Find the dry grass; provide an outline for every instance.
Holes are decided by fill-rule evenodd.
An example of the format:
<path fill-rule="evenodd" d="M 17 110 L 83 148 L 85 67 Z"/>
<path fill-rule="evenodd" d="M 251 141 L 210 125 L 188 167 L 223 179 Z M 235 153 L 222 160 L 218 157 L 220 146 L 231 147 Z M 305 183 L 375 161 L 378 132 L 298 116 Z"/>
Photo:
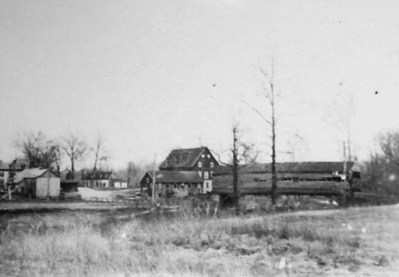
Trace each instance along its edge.
<path fill-rule="evenodd" d="M 222 218 L 161 219 L 149 221 L 134 220 L 127 222 L 117 222 L 105 228 L 96 227 L 81 221 L 71 221 L 62 228 L 56 226 L 36 227 L 22 229 L 10 227 L 3 231 L 0 238 L 0 271 L 3 276 L 149 276 L 157 275 L 168 276 L 182 275 L 199 276 L 306 276 L 336 274 L 335 276 L 347 274 L 387 270 L 391 272 L 396 269 L 397 248 L 395 244 L 399 236 L 395 232 L 399 226 L 399 211 L 396 206 L 383 208 L 368 208 L 333 211 L 308 212 L 263 216 Z"/>

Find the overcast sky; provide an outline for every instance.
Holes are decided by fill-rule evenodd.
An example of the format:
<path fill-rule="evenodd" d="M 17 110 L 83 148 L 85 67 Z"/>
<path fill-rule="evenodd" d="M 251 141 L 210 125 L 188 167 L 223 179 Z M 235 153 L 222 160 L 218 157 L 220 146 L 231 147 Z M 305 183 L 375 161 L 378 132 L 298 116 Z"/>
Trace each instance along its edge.
<path fill-rule="evenodd" d="M 297 134 L 303 138 L 296 146 L 296 160 L 342 160 L 343 129 L 336 118 L 347 113 L 348 103 L 353 102 L 350 119 L 355 153 L 361 160 L 374 148 L 373 137 L 379 132 L 397 128 L 399 115 L 399 27 L 399 1 L 306 1 L 216 0 L 189 1 L 177 0 L 137 0 L 115 1 L 96 0 L 40 1 L 0 0 L 0 159 L 7 162 L 19 154 L 13 147 L 12 142 L 17 135 L 29 131 L 42 131 L 52 138 L 70 132 L 78 133 L 88 141 L 93 141 L 99 132 L 104 136 L 111 156 L 110 164 L 115 168 L 122 167 L 129 161 L 152 161 L 155 153 L 161 161 L 172 148 L 206 145 L 218 153 L 228 149 L 231 138 L 231 127 L 234 122 L 239 122 L 245 140 L 255 142 L 258 148 L 266 149 L 267 127 L 247 104 L 268 110 L 261 95 L 263 84 L 259 68 L 269 70 L 273 58 L 276 77 L 275 84 L 281 96 L 278 101 L 279 122 L 277 140 L 281 162 L 290 158 L 281 153 L 288 150 L 287 143 Z"/>

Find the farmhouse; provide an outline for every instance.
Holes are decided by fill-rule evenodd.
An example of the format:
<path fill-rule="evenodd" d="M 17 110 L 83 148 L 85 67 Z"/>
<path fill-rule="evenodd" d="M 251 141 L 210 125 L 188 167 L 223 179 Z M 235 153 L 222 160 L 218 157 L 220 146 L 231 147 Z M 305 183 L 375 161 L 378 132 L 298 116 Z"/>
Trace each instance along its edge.
<path fill-rule="evenodd" d="M 82 186 L 86 187 L 101 188 L 127 188 L 127 181 L 123 180 L 119 175 L 112 171 L 94 171 L 82 170 L 81 178 L 81 182 Z"/>
<path fill-rule="evenodd" d="M 16 187 L 16 191 L 23 195 L 33 198 L 60 197 L 60 178 L 58 177 L 47 169 L 35 168 L 31 169 L 25 169 L 21 172 L 17 173 L 13 181 Z"/>
<path fill-rule="evenodd" d="M 155 187 L 157 195 L 163 196 L 172 191 L 179 190 L 188 194 L 207 193 L 212 191 L 212 174 L 219 164 L 213 156 L 210 150 L 206 147 L 197 147 L 199 148 L 177 149 L 172 150 L 165 160 L 160 164 L 159 169 L 155 174 L 155 179 L 153 172 L 147 172 L 140 182 L 141 188 L 147 188 L 150 193 L 151 191 L 151 185 L 154 180 L 157 185 Z"/>
<path fill-rule="evenodd" d="M 279 192 L 286 194 L 307 194 L 338 194 L 347 186 L 346 179 L 350 172 L 359 168 L 352 162 L 347 162 L 346 167 L 348 170 L 344 172 L 344 162 L 301 162 L 299 163 L 276 163 L 278 186 Z M 239 181 L 238 179 L 239 190 L 241 194 L 268 194 L 271 190 L 271 164 L 255 164 L 243 166 L 239 169 Z M 233 190 L 232 185 L 232 167 L 219 167 L 214 173 L 214 192 L 222 194 L 231 194 Z M 355 177 L 360 178 L 360 174 L 350 174 Z"/>

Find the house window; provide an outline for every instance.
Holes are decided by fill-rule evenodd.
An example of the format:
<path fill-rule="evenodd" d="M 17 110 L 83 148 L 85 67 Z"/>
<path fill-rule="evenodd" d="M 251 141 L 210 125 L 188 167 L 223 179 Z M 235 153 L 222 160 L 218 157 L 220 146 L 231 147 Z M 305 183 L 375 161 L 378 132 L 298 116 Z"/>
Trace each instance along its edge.
<path fill-rule="evenodd" d="M 202 154 L 201 157 L 204 158 L 205 156 L 205 154 Z"/>
<path fill-rule="evenodd" d="M 210 154 L 209 155 L 208 153 L 207 158 L 210 158 Z"/>
<path fill-rule="evenodd" d="M 198 162 L 198 167 L 201 168 L 202 166 L 202 162 Z"/>
<path fill-rule="evenodd" d="M 214 166 L 214 162 L 210 162 L 210 167 L 213 168 Z"/>
<path fill-rule="evenodd" d="M 204 179 L 209 179 L 209 173 L 210 172 L 206 171 L 204 173 Z"/>
<path fill-rule="evenodd" d="M 199 176 L 202 177 L 202 172 L 200 171 L 198 171 Z"/>

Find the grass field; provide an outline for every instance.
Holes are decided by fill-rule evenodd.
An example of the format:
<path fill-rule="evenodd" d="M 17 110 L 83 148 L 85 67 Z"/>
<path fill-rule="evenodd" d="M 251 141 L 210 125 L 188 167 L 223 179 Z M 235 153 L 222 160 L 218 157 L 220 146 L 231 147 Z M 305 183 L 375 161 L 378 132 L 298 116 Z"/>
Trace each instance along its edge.
<path fill-rule="evenodd" d="M 75 212 L 26 215 L 3 215 L 1 219 L 0 276 L 383 276 L 397 276 L 399 271 L 399 206 L 382 206 L 384 207 L 352 208 L 341 210 L 307 211 L 246 217 L 206 218 L 181 216 L 173 219 L 162 218 L 121 221 L 109 214 L 97 213 L 79 213 Z"/>

